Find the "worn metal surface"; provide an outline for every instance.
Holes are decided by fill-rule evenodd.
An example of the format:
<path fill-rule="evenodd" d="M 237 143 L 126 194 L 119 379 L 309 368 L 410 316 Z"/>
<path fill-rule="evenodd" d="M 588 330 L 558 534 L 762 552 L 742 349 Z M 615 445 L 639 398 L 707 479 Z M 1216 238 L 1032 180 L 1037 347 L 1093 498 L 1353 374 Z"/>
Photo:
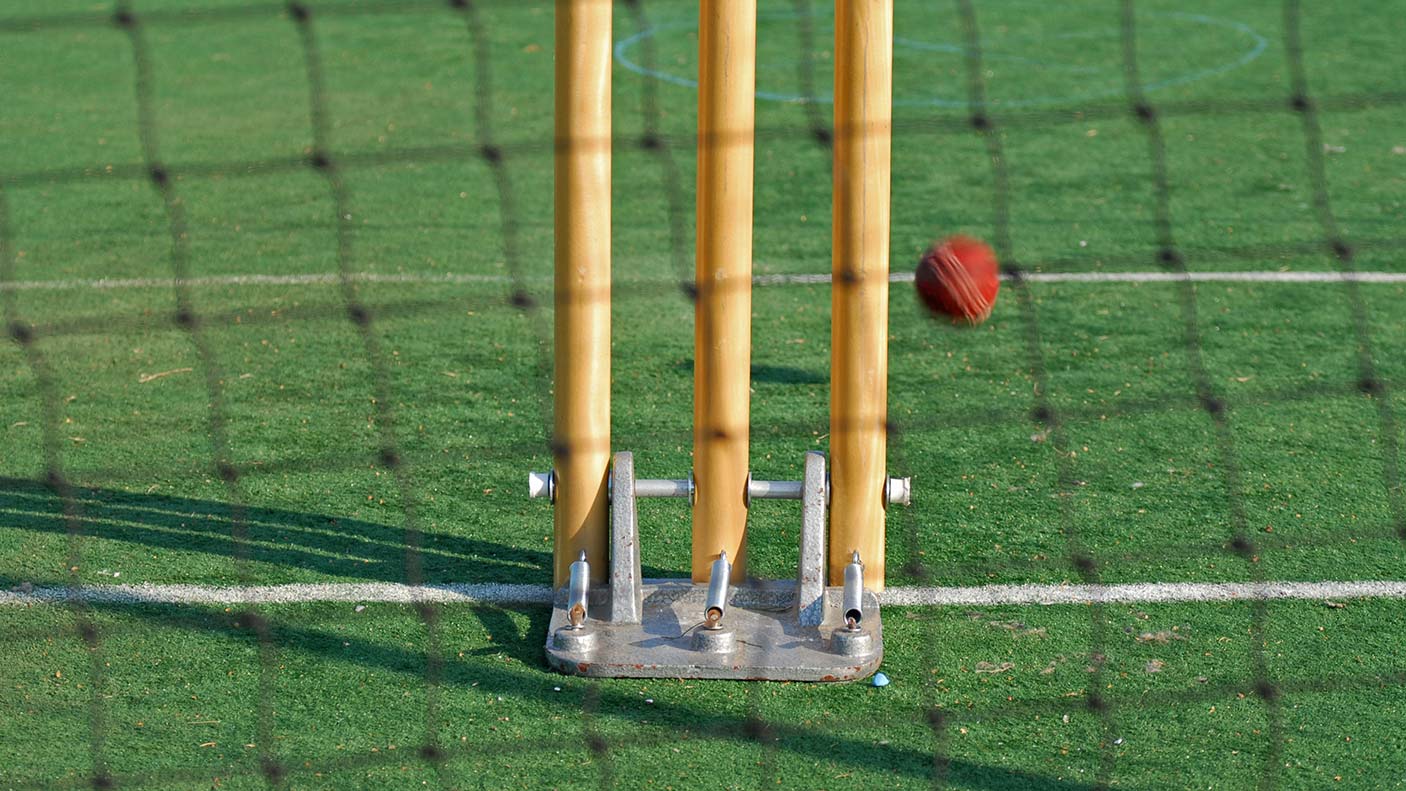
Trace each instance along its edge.
<path fill-rule="evenodd" d="M 623 451 L 614 454 L 611 476 L 612 500 L 611 504 L 610 567 L 609 585 L 611 590 L 608 619 L 617 623 L 640 623 L 642 611 L 641 585 L 642 579 L 633 458 L 631 452 Z"/>
<path fill-rule="evenodd" d="M 865 656 L 873 651 L 873 637 L 862 629 L 854 631 L 845 628 L 841 628 L 834 631 L 832 636 L 831 647 L 835 653 L 845 656 Z"/>
<path fill-rule="evenodd" d="M 721 628 L 715 630 L 706 628 L 700 628 L 692 630 L 692 647 L 694 651 L 715 654 L 725 654 L 735 651 L 737 645 L 735 632 L 729 629 Z"/>
<path fill-rule="evenodd" d="M 911 477 L 888 477 L 885 487 L 885 503 L 890 504 L 910 505 L 912 498 L 912 482 Z"/>
<path fill-rule="evenodd" d="M 869 639 L 854 640 L 850 650 L 868 641 L 870 653 L 848 656 L 837 652 L 831 642 L 836 630 L 843 626 L 840 588 L 831 588 L 824 591 L 821 624 L 802 627 L 797 616 L 797 583 L 789 581 L 747 583 L 733 588 L 722 627 L 736 635 L 734 651 L 717 653 L 696 650 L 694 634 L 702 627 L 707 586 L 683 580 L 645 580 L 643 586 L 643 616 L 640 623 L 632 624 L 592 620 L 585 628 L 595 635 L 593 648 L 582 647 L 582 641 L 558 640 L 557 632 L 567 625 L 565 588 L 557 592 L 548 634 L 547 655 L 550 665 L 563 672 L 587 676 L 838 681 L 861 679 L 875 672 L 883 656 L 882 630 L 878 600 L 872 592 L 865 591 L 864 618 L 859 631 Z M 592 612 L 610 612 L 609 602 L 592 599 Z M 606 591 L 592 591 L 605 599 Z"/>
<path fill-rule="evenodd" d="M 577 629 L 568 626 L 554 631 L 551 638 L 551 644 L 554 649 L 571 653 L 580 653 L 594 650 L 599 644 L 599 634 L 593 627 L 587 626 Z"/>
<path fill-rule="evenodd" d="M 750 499 L 757 500 L 765 499 L 796 500 L 803 499 L 803 483 L 799 481 L 748 480 L 747 494 Z"/>
<path fill-rule="evenodd" d="M 799 543 L 798 584 L 799 624 L 806 626 L 819 626 L 823 620 L 823 598 L 826 582 L 826 561 L 827 493 L 826 461 L 824 453 L 810 451 L 805 454 L 802 484 L 802 524 Z"/>
<path fill-rule="evenodd" d="M 686 498 L 692 500 L 694 488 L 693 481 L 689 479 L 635 479 L 635 496 L 641 498 Z"/>

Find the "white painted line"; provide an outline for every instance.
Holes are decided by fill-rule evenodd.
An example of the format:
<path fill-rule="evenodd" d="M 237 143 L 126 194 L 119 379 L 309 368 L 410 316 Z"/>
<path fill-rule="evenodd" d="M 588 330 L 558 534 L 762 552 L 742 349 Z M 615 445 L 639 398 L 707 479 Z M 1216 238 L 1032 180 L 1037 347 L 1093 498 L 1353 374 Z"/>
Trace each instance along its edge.
<path fill-rule="evenodd" d="M 832 280 L 830 273 L 821 273 L 809 274 L 803 273 L 801 274 L 778 274 L 753 276 L 753 282 L 755 286 L 829 284 Z M 891 273 L 890 282 L 902 282 L 899 278 L 903 277 L 905 273 Z M 912 279 L 912 275 L 908 275 L 908 281 Z"/>
<path fill-rule="evenodd" d="M 1295 272 L 1273 271 L 1225 271 L 1221 272 L 1190 272 L 1185 275 L 1165 272 L 1079 272 L 1023 273 L 1023 280 L 1033 283 L 1171 283 L 1185 280 L 1198 283 L 1259 283 L 1282 284 L 1359 282 L 1369 284 L 1406 284 L 1406 272 L 1359 272 L 1352 274 L 1324 271 Z M 239 274 L 178 279 L 170 278 L 118 278 L 31 280 L 0 282 L 0 291 L 109 290 L 152 288 L 235 286 L 336 286 L 343 280 L 339 274 L 327 272 L 280 275 Z M 511 284 L 515 279 L 505 275 L 454 273 L 355 273 L 347 278 L 354 283 L 415 284 Z M 755 286 L 800 285 L 823 285 L 831 283 L 830 273 L 761 274 L 752 278 Z M 890 282 L 907 283 L 915 280 L 912 272 L 902 271 L 889 274 Z M 541 284 L 550 283 L 550 277 L 532 276 L 524 281 Z"/>
<path fill-rule="evenodd" d="M 551 592 L 545 585 L 484 583 L 413 586 L 394 583 L 323 583 L 238 587 L 146 584 L 32 588 L 0 592 L 0 606 L 28 606 L 76 601 L 92 604 L 186 604 L 209 605 L 254 604 L 264 605 L 330 602 L 375 602 L 398 603 L 427 602 L 511 605 L 541 605 L 550 602 Z M 1406 599 L 1406 581 L 1333 581 L 1311 582 L 1276 581 L 1255 583 L 1139 583 L 1104 585 L 1064 584 L 993 585 L 972 587 L 890 587 L 880 597 L 885 606 L 923 606 L 1081 605 L 1093 602 L 1136 604 L 1289 600 Z"/>
<path fill-rule="evenodd" d="M 244 604 L 284 604 L 330 602 L 388 602 L 392 603 L 441 602 L 484 603 L 510 605 L 550 603 L 550 590 L 544 585 L 486 583 L 429 585 L 417 587 L 396 583 L 317 583 L 238 587 L 214 587 L 194 585 L 143 584 L 129 585 L 86 585 L 73 587 L 36 587 L 28 591 L 20 589 L 0 593 L 0 606 L 64 603 L 73 600 L 93 604 L 194 604 L 217 605 Z"/>
<path fill-rule="evenodd" d="M 1406 283 L 1406 273 L 1388 272 L 1358 272 L 1351 274 L 1326 271 L 1293 272 L 1275 271 L 1225 271 L 1221 272 L 1189 272 L 1185 274 L 1162 272 L 1054 272 L 1050 273 L 1030 272 L 1022 273 L 1022 280 L 1034 283 L 1170 283 L 1186 281 L 1194 282 L 1263 283 L 1291 284 L 1296 283 L 1340 283 L 1349 281 L 1378 284 Z M 755 276 L 752 281 L 758 286 L 827 284 L 831 282 L 831 274 L 778 274 Z M 891 272 L 889 282 L 902 283 L 914 282 L 914 272 Z M 1002 274 L 1002 281 L 1010 282 L 1014 278 Z"/>
<path fill-rule="evenodd" d="M 89 289 L 102 290 L 153 288 L 169 289 L 179 285 L 191 287 L 225 286 L 338 285 L 343 279 L 338 272 L 280 275 L 241 274 L 187 278 L 116 278 L 36 280 L 0 282 L 0 291 L 61 290 Z M 410 284 L 431 283 L 509 283 L 512 279 L 502 275 L 414 273 L 379 274 L 375 273 L 354 273 L 347 279 L 360 283 L 406 283 Z"/>
<path fill-rule="evenodd" d="M 1161 272 L 1096 272 L 1074 273 L 1024 273 L 1023 278 L 1030 282 L 1053 283 L 1102 283 L 1125 282 L 1150 283 L 1179 282 L 1187 279 L 1192 282 L 1273 283 L 1340 283 L 1350 281 L 1365 283 L 1406 283 L 1406 273 L 1388 272 L 1357 272 L 1353 274 L 1325 271 L 1292 272 L 1278 271 L 1226 271 L 1222 272 L 1189 272 L 1184 274 Z M 913 280 L 912 274 L 904 277 L 905 282 Z"/>
<path fill-rule="evenodd" d="M 1104 585 L 998 585 L 948 588 L 930 587 L 887 588 L 880 598 L 885 605 L 919 606 L 1041 605 L 1084 604 L 1096 601 L 1108 603 L 1160 603 L 1295 600 L 1331 600 L 1361 598 L 1406 599 L 1406 581 L 1345 581 L 1299 582 L 1273 581 L 1254 583 L 1139 583 Z"/>

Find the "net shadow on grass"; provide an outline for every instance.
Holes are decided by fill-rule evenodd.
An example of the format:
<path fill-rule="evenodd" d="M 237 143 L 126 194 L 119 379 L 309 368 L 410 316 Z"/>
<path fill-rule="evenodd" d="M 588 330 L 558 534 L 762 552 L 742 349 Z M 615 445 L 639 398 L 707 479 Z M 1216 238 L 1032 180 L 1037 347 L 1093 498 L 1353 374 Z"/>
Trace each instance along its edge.
<path fill-rule="evenodd" d="M 911 779 L 926 779 L 931 773 L 931 756 L 926 752 L 830 730 L 818 730 L 783 722 L 769 722 L 759 731 L 752 716 L 723 714 L 692 703 L 660 703 L 648 707 L 649 731 L 663 731 L 663 743 L 676 742 L 684 731 L 689 737 L 743 743 L 763 742 L 770 748 L 819 761 L 839 761 L 854 767 L 882 767 Z M 280 655 L 314 656 L 338 664 L 352 663 L 413 678 L 423 677 L 427 663 L 426 651 L 292 623 L 266 614 L 266 638 L 253 633 L 246 614 L 205 607 L 117 606 L 98 604 L 97 611 L 126 618 L 138 618 L 149 628 L 239 639 L 257 648 L 259 639 L 268 639 Z M 473 663 L 445 656 L 439 681 L 446 688 L 559 706 L 563 699 L 541 675 L 492 663 Z M 952 758 L 947 765 L 948 778 L 967 787 L 989 791 L 1087 791 L 1092 785 Z M 585 729 L 614 724 L 636 724 L 644 704 L 634 690 L 621 685 L 586 683 L 578 686 L 591 711 Z M 532 666 L 541 663 L 549 615 L 544 608 L 532 608 L 529 632 L 503 648 L 519 661 Z M 466 605 L 492 634 L 519 629 L 501 608 Z M 476 755 L 492 755 L 497 749 L 447 743 L 439 747 L 446 762 Z M 115 784 L 124 788 L 183 777 L 167 772 L 112 777 Z M 637 743 L 649 745 L 656 734 L 646 733 L 599 743 L 608 751 L 627 749 Z M 336 771 L 343 762 L 308 758 L 309 767 L 288 766 L 288 774 Z M 594 751 L 589 739 L 564 733 L 554 748 Z M 30 782 L 19 780 L 14 788 L 56 788 L 50 779 Z M 231 767 L 225 776 L 258 774 L 262 769 Z M 209 769 L 192 770 L 188 776 L 209 781 Z M 354 757 L 345 761 L 346 766 L 364 766 L 366 758 Z M 404 758 L 392 754 L 378 760 L 403 763 Z"/>
<path fill-rule="evenodd" d="M 548 427 L 551 395 L 548 315 L 523 266 L 519 236 L 530 226 L 510 172 L 520 156 L 550 153 L 555 141 L 496 137 L 488 21 L 482 14 L 499 0 L 365 0 L 337 5 L 259 3 L 201 12 L 142 10 L 120 2 L 113 14 L 65 14 L 0 21 L 0 33 L 116 27 L 131 38 L 143 160 L 104 168 L 61 167 L 0 174 L 0 188 L 28 188 L 99 181 L 149 182 L 162 199 L 178 308 L 174 315 L 83 316 L 48 320 L 19 312 L 8 207 L 0 202 L 1 289 L 10 336 L 25 357 L 42 403 L 44 482 L 0 478 L 0 503 L 12 528 L 65 537 L 64 564 L 74 573 L 91 537 L 269 564 L 417 585 L 441 573 L 463 582 L 465 568 L 493 577 L 546 576 L 549 553 L 424 531 L 412 507 L 424 487 L 410 475 L 422 459 L 400 448 L 385 320 L 428 317 L 452 301 L 418 297 L 384 304 L 366 300 L 351 220 L 352 195 L 345 175 L 354 168 L 480 161 L 493 174 L 507 279 L 463 299 L 516 311 L 530 325 L 536 365 L 532 383 Z M 1187 556 L 1233 557 L 1253 581 L 1264 581 L 1258 553 L 1285 548 L 1248 532 L 1241 456 L 1230 428 L 1231 408 L 1261 397 L 1275 404 L 1356 393 L 1373 401 L 1382 466 L 1380 479 L 1392 521 L 1380 534 L 1406 537 L 1406 504 L 1401 494 L 1399 423 L 1389 398 L 1394 384 L 1382 374 L 1354 259 L 1363 251 L 1400 251 L 1406 239 L 1349 239 L 1330 199 L 1320 114 L 1401 106 L 1406 94 L 1392 90 L 1330 96 L 1311 95 L 1297 0 L 1282 3 L 1288 82 L 1286 95 L 1151 103 L 1139 75 L 1135 2 L 1120 4 L 1126 95 L 1076 108 L 1002 110 L 989 106 L 976 3 L 957 0 L 971 109 L 895 123 L 894 135 L 980 138 L 992 194 L 991 227 L 1015 296 L 1035 398 L 1017 410 L 990 410 L 976 422 L 1043 430 L 1064 556 L 1049 562 L 1094 585 L 1135 557 L 1097 548 L 1070 504 L 1078 495 L 1069 425 L 1083 415 L 1118 416 L 1165 409 L 1200 409 L 1213 428 L 1219 463 L 1215 485 L 1225 491 L 1224 542 L 1185 547 Z M 198 313 L 189 270 L 186 211 L 175 186 L 183 178 L 317 173 L 327 188 L 325 225 L 336 226 L 336 290 L 329 304 L 286 311 L 277 321 L 335 319 L 359 334 L 378 433 L 361 458 L 310 460 L 321 471 L 373 461 L 395 476 L 405 519 L 400 527 L 246 505 L 233 485 L 245 475 L 307 468 L 308 458 L 242 468 L 229 450 L 214 333 L 228 317 L 216 309 Z M 1005 134 L 1097 120 L 1135 120 L 1145 137 L 1155 233 L 1139 243 L 1146 249 L 1103 260 L 1174 275 L 1189 386 L 1145 401 L 1106 407 L 1071 404 L 1050 370 L 1028 272 L 1086 261 L 1021 261 L 1019 238 L 1043 220 L 1013 223 L 1010 206 L 1016 199 Z M 63 410 L 51 360 L 38 342 L 58 335 L 124 332 L 183 332 L 197 348 L 206 385 L 211 462 L 192 472 L 216 472 L 228 485 L 225 503 L 78 488 L 65 477 L 59 451 Z M 282 18 L 295 27 L 303 53 L 311 143 L 305 157 L 163 163 L 157 154 L 156 76 L 143 32 L 146 25 L 169 25 L 195 37 L 195 23 Z M 409 11 L 438 14 L 463 26 L 475 69 L 474 143 L 422 146 L 390 151 L 336 150 L 316 21 L 331 16 Z M 1218 387 L 1202 350 L 1202 323 L 1187 261 L 1245 261 L 1317 252 L 1342 276 L 1359 380 L 1349 386 L 1315 384 L 1250 396 Z M 1233 115 L 1294 116 L 1303 124 L 1304 159 L 1321 239 L 1205 249 L 1178 246 L 1163 119 Z M 964 718 L 954 703 L 934 694 L 908 724 L 928 723 L 936 747 L 931 754 L 861 741 L 836 728 L 804 728 L 763 719 L 760 686 L 747 688 L 744 716 L 723 715 L 696 704 L 661 707 L 663 720 L 714 739 L 758 746 L 765 754 L 760 780 L 773 780 L 775 758 L 782 750 L 822 762 L 841 754 L 858 765 L 884 765 L 908 777 L 982 788 L 1097 789 L 1114 783 L 1117 701 L 1100 697 L 1108 615 L 1096 601 L 1089 614 L 1090 688 L 1082 701 L 1099 722 L 1097 777 L 1088 786 L 961 761 L 951 756 L 951 724 Z M 523 691 L 535 677 L 499 667 L 446 660 L 435 606 L 416 607 L 426 640 L 422 652 L 356 641 L 358 663 L 423 679 L 425 736 L 419 757 L 436 772 L 467 751 L 438 739 L 438 689 L 473 687 L 548 702 L 549 695 Z M 268 750 L 277 650 L 343 660 L 352 641 L 334 632 L 289 624 L 258 613 L 126 606 L 153 626 L 248 638 L 260 647 L 259 746 Z M 695 148 L 692 136 L 666 134 L 659 83 L 641 81 L 642 136 L 633 142 L 653 160 L 667 213 L 673 281 L 625 284 L 613 293 L 617 299 L 697 295 L 688 267 L 686 178 L 673 153 Z M 590 681 L 579 703 L 583 735 L 559 740 L 592 755 L 607 788 L 622 770 L 618 751 L 652 740 L 643 726 L 624 738 L 608 734 L 638 702 L 621 687 Z M 1282 694 L 1305 686 L 1271 679 L 1265 646 L 1271 640 L 1264 602 L 1252 603 L 1250 680 L 1230 690 L 1260 697 L 1268 719 L 1259 784 L 1267 789 L 1281 782 L 1284 733 Z M 144 780 L 109 775 L 102 644 L 94 614 L 111 605 L 89 605 L 70 598 L 77 631 L 91 657 L 90 776 L 81 781 L 100 789 Z M 541 665 L 546 622 L 538 610 L 523 636 L 508 611 L 482 605 L 471 609 L 485 629 L 514 639 L 469 654 L 505 653 L 524 664 Z M 757 141 L 782 140 L 828 152 L 834 133 L 817 101 L 801 101 L 797 122 L 758 128 Z M 886 424 L 895 471 L 910 471 L 906 455 L 925 431 L 974 421 L 950 414 Z M 904 573 L 926 582 L 936 570 L 917 561 L 923 535 L 912 516 L 893 520 L 891 530 L 912 559 Z M 759 365 L 752 378 L 768 385 L 816 385 L 825 379 L 805 369 Z M 250 772 L 277 787 L 303 757 L 264 753 Z M 553 441 L 550 427 L 529 446 L 509 442 L 473 451 L 506 459 L 540 453 Z M 809 0 L 795 0 L 801 50 L 817 48 Z M 798 96 L 813 98 L 818 84 L 815 59 L 797 60 Z M 644 0 L 628 0 L 625 10 L 641 33 L 650 26 Z M 1220 688 L 1201 693 L 1167 693 L 1179 703 L 1228 691 Z M 1124 188 L 1143 184 L 1135 165 L 1118 180 Z M 991 564 L 1000 572 L 1023 567 L 1008 557 Z M 1013 700 L 992 717 L 1026 710 Z M 772 428 L 805 434 L 808 422 Z M 649 43 L 643 56 L 650 68 L 659 55 Z M 575 139 L 573 146 L 600 146 L 608 141 Z"/>
<path fill-rule="evenodd" d="M 64 536 L 75 526 L 90 540 L 116 541 L 167 551 L 207 555 L 217 569 L 224 568 L 226 559 L 238 559 L 353 579 L 393 582 L 404 582 L 402 529 L 355 518 L 247 505 L 240 510 L 243 541 L 231 538 L 231 508 L 226 502 L 73 486 L 69 497 L 77 508 L 77 517 L 64 516 L 63 501 L 46 482 L 0 477 L 0 508 L 5 528 Z M 431 531 L 423 547 L 426 582 L 497 582 L 540 577 L 551 570 L 551 552 Z M 650 575 L 668 576 L 662 569 L 648 568 Z"/>
<path fill-rule="evenodd" d="M 1017 253 L 1011 211 L 1012 200 L 1011 173 L 1002 123 L 987 113 L 987 73 L 983 63 L 983 40 L 976 4 L 970 0 L 954 0 L 965 46 L 965 70 L 969 105 L 973 110 L 969 119 L 970 131 L 979 137 L 987 155 L 991 184 L 991 229 L 994 248 L 1015 291 L 1026 350 L 1026 364 L 1033 383 L 1033 400 L 1027 420 L 1048 438 L 1048 462 L 1054 469 L 1055 484 L 1052 493 L 1058 503 L 1058 523 L 1068 563 L 1083 584 L 1098 585 L 1101 581 L 1101 566 L 1085 537 L 1083 527 L 1072 511 L 1076 482 L 1066 417 L 1054 395 L 1037 301 L 1023 276 L 1024 268 Z M 1093 788 L 1106 788 L 1112 780 L 1117 754 L 1114 746 L 1117 730 L 1114 714 L 1103 697 L 1108 618 L 1103 601 L 1094 598 L 1089 607 L 1089 635 L 1087 653 L 1092 671 L 1089 681 L 1091 692 L 1085 699 L 1086 708 L 1100 721 L 1101 735 L 1097 745 L 1098 767 Z M 950 761 L 938 750 L 936 761 L 950 773 Z M 935 728 L 936 743 L 943 744 L 940 732 Z"/>

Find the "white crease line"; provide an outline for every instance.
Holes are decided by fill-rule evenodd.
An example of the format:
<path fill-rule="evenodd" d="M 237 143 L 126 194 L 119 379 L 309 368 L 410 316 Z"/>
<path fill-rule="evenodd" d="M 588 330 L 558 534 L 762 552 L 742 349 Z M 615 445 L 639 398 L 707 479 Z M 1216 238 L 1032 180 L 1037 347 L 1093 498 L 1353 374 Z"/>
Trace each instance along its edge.
<path fill-rule="evenodd" d="M 1213 283 L 1276 283 L 1280 284 L 1356 282 L 1370 284 L 1406 284 L 1406 273 L 1388 272 L 1358 272 L 1350 274 L 1333 272 L 1231 271 L 1227 272 L 1191 272 L 1184 275 L 1164 272 L 1107 272 L 1023 273 L 1023 280 L 1033 283 L 1164 283 L 1183 281 Z M 181 279 L 167 278 L 118 278 L 33 280 L 0 282 L 0 291 L 99 290 L 188 287 L 338 285 L 342 278 L 338 273 L 305 273 L 286 275 L 242 274 Z M 360 283 L 416 284 L 509 284 L 515 280 L 505 275 L 454 273 L 359 273 L 348 276 L 350 280 Z M 823 285 L 831 282 L 831 275 L 827 273 L 757 275 L 752 279 L 755 286 L 798 285 Z M 890 273 L 889 282 L 906 283 L 914 281 L 914 273 L 903 271 Z M 528 282 L 549 283 L 551 278 L 533 276 Z M 1008 283 L 1012 278 L 1003 275 Z"/>
<path fill-rule="evenodd" d="M 550 591 L 545 585 L 487 583 L 430 585 L 415 587 L 398 583 L 317 583 L 238 587 L 213 587 L 194 585 L 143 584 L 130 585 L 83 585 L 71 589 L 64 587 L 37 587 L 30 591 L 16 590 L 0 594 L 0 606 L 63 603 L 73 600 L 93 604 L 283 604 L 329 602 L 457 602 L 503 604 L 544 604 L 550 602 Z"/>
<path fill-rule="evenodd" d="M 932 587 L 888 588 L 881 596 L 883 604 L 908 606 L 1085 604 L 1096 600 L 1107 603 L 1159 603 L 1342 599 L 1363 598 L 1406 599 L 1406 581 L 1348 581 L 1302 582 L 1273 581 L 1254 583 L 1138 583 L 1097 586 L 1080 584 L 1060 585 L 999 585 L 944 588 Z"/>
<path fill-rule="evenodd" d="M 1095 272 L 1073 273 L 1024 273 L 1023 278 L 1031 282 L 1054 283 L 1095 283 L 1118 282 L 1155 283 L 1190 281 L 1195 282 L 1303 283 L 1339 283 L 1351 281 L 1376 284 L 1406 283 L 1406 273 L 1388 272 L 1364 272 L 1346 273 L 1319 271 L 1301 272 L 1266 271 L 1230 271 L 1226 272 L 1191 272 L 1184 274 L 1161 272 Z M 907 273 L 901 280 L 906 283 L 914 278 Z"/>
<path fill-rule="evenodd" d="M 1269 271 L 1229 271 L 1225 272 L 1189 272 L 1185 274 L 1162 272 L 1078 272 L 1050 273 L 1028 272 L 1021 274 L 1023 280 L 1034 283 L 1169 283 L 1187 281 L 1193 282 L 1294 283 L 1339 283 L 1351 281 L 1378 284 L 1406 283 L 1406 273 L 1388 272 L 1367 272 L 1345 273 L 1321 271 L 1299 272 Z M 763 286 L 776 285 L 827 284 L 831 282 L 831 274 L 789 274 L 761 275 L 753 278 L 754 285 Z M 908 283 L 915 279 L 914 272 L 891 272 L 889 282 Z M 1014 278 L 1003 273 L 1001 280 L 1011 282 Z"/>
<path fill-rule="evenodd" d="M 16 281 L 0 283 L 0 291 L 59 290 L 92 289 L 105 290 L 156 288 L 225 286 L 336 285 L 343 281 L 339 273 L 304 273 L 288 275 L 268 275 L 246 274 L 185 278 L 119 278 Z M 394 274 L 359 273 L 348 276 L 351 281 L 363 283 L 451 283 L 509 283 L 511 278 L 499 275 L 463 274 L 398 273 Z"/>
<path fill-rule="evenodd" d="M 322 583 L 239 587 L 146 584 L 46 587 L 0 592 L 0 606 L 29 606 L 74 601 L 91 604 L 190 604 L 205 605 L 352 602 L 410 603 L 415 602 L 476 603 L 503 605 L 541 605 L 550 602 L 551 590 L 543 585 L 485 583 L 412 586 L 394 583 Z M 890 587 L 880 595 L 885 606 L 922 606 L 1083 605 L 1096 600 L 1105 603 L 1188 603 L 1283 600 L 1406 599 L 1406 581 L 1339 581 L 1305 582 L 1275 581 L 1254 583 L 1139 583 L 1106 585 L 1058 584 L 993 585 L 972 587 Z"/>

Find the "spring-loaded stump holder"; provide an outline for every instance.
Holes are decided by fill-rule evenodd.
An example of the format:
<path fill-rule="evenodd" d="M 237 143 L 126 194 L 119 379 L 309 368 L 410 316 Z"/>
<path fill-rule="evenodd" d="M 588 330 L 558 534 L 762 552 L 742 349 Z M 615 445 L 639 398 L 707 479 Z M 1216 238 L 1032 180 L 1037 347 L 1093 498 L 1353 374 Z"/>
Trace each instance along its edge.
<path fill-rule="evenodd" d="M 794 580 L 752 580 L 736 586 L 728 583 L 732 565 L 724 553 L 714 561 L 707 585 L 683 579 L 641 579 L 636 502 L 637 497 L 691 497 L 692 481 L 636 479 L 630 452 L 615 453 L 610 478 L 610 558 L 580 558 L 572 565 L 569 583 L 556 591 L 546 647 L 549 664 L 562 672 L 591 676 L 841 681 L 865 678 L 877 669 L 883 653 L 880 607 L 876 595 L 863 587 L 862 559 L 856 551 L 845 570 L 843 587 L 825 586 L 828 489 L 825 455 L 815 451 L 806 454 L 802 481 L 749 481 L 750 499 L 799 499 L 802 504 L 798 577 Z M 589 588 L 590 563 L 609 562 L 608 587 Z M 890 502 L 908 502 L 909 480 L 891 478 L 886 489 Z M 531 486 L 535 495 L 549 496 L 554 486 L 549 476 L 534 473 Z"/>

